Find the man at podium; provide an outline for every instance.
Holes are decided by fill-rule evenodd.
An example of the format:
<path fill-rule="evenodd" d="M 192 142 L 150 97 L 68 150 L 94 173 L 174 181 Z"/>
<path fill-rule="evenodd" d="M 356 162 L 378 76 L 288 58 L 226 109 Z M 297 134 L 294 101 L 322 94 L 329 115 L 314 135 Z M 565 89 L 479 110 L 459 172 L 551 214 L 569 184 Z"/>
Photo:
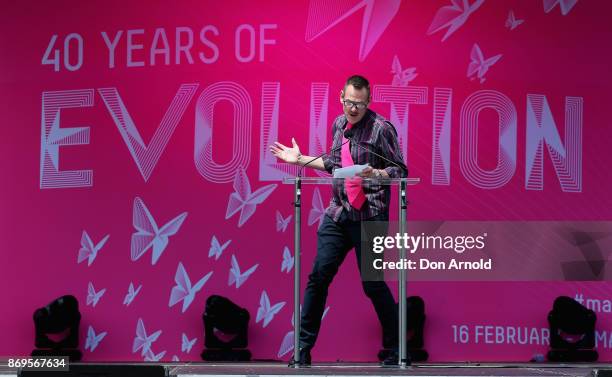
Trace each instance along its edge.
<path fill-rule="evenodd" d="M 372 303 L 383 330 L 383 347 L 394 350 L 388 358 L 383 361 L 383 365 L 398 365 L 398 309 L 391 292 L 384 279 L 365 279 L 362 264 L 361 221 L 387 222 L 389 218 L 390 186 L 362 183 L 359 177 L 333 185 L 333 195 L 317 233 L 317 252 L 312 270 L 305 290 L 301 317 L 299 366 L 308 366 L 311 362 L 310 352 L 317 338 L 328 293 L 328 288 L 348 252 L 355 247 L 364 292 Z M 317 157 L 302 155 L 297 142 L 292 138 L 291 148 L 276 141 L 270 148 L 272 154 L 284 162 L 326 171 L 332 173 L 335 169 L 356 165 L 369 165 L 359 173 L 360 177 L 373 178 L 402 178 L 407 176 L 407 171 L 394 127 L 380 115 L 367 108 L 371 99 L 369 81 L 361 76 L 355 75 L 348 78 L 340 95 L 343 113 L 335 119 L 332 126 L 333 142 L 330 153 Z M 363 250 L 368 256 L 372 250 Z"/>

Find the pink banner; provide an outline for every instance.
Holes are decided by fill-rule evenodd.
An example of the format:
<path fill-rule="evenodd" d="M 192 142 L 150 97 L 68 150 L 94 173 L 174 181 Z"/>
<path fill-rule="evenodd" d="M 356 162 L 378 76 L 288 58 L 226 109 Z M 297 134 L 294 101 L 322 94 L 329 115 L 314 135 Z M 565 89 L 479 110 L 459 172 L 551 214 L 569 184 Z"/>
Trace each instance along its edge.
<path fill-rule="evenodd" d="M 276 139 L 286 144 L 294 137 L 304 154 L 319 155 L 331 146 L 331 122 L 342 110 L 338 95 L 348 75 L 364 74 L 373 85 L 371 108 L 394 123 L 411 176 L 422 179 L 409 193 L 409 219 L 424 221 L 611 221 L 612 212 L 609 110 L 612 99 L 609 4 L 582 0 L 484 1 L 317 0 L 219 3 L 210 1 L 163 2 L 133 1 L 80 2 L 67 1 L 5 3 L 0 16 L 2 143 L 0 165 L 5 178 L 0 199 L 3 273 L 0 294 L 3 298 L 0 355 L 27 355 L 34 348 L 33 311 L 60 295 L 74 294 L 82 305 L 81 342 L 85 360 L 198 360 L 203 346 L 202 314 L 206 298 L 214 293 L 228 297 L 250 311 L 249 347 L 256 359 L 287 359 L 292 351 L 282 342 L 290 336 L 293 286 L 292 187 L 280 182 L 297 169 L 274 158 L 267 149 Z M 573 274 L 558 274 L 558 281 L 432 281 L 409 283 L 409 294 L 424 297 L 427 314 L 425 342 L 431 361 L 493 360 L 524 361 L 547 350 L 546 317 L 557 295 L 575 296 L 597 312 L 597 347 L 602 361 L 612 361 L 611 287 L 605 271 L 588 282 L 571 282 Z M 373 309 L 361 291 L 356 264 L 352 255 L 332 284 L 321 335 L 313 354 L 314 360 L 374 360 L 380 345 L 380 329 Z M 325 187 L 304 189 L 303 266 L 308 273 L 315 254 L 316 228 L 332 193 Z M 162 330 L 148 350 L 132 348 L 140 318 L 147 334 Z M 176 286 L 187 292 L 183 296 L 171 294 Z M 608 249 L 602 249 L 602 262 L 609 260 Z"/>

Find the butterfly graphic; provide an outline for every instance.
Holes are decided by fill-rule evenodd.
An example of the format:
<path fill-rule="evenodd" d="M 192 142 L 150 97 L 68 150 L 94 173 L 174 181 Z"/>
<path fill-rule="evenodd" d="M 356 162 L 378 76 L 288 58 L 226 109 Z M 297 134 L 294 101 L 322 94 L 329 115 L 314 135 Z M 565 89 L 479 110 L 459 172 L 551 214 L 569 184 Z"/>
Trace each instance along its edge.
<path fill-rule="evenodd" d="M 271 305 L 269 298 L 265 290 L 263 290 L 260 299 L 260 303 L 259 307 L 257 311 L 256 320 L 256 324 L 263 320 L 263 327 L 265 328 L 272 320 L 277 313 L 282 309 L 286 302 L 281 302 Z"/>
<path fill-rule="evenodd" d="M 144 357 L 144 361 L 153 362 L 158 362 L 166 353 L 166 351 L 165 350 L 161 352 L 158 354 L 154 354 L 154 352 L 149 348 L 145 354 Z"/>
<path fill-rule="evenodd" d="M 190 353 L 193 346 L 197 340 L 197 337 L 191 340 L 189 340 L 186 334 L 182 332 L 182 337 L 181 352 Z"/>
<path fill-rule="evenodd" d="M 172 360 L 172 362 L 178 362 L 180 361 L 177 355 L 173 355 Z"/>
<path fill-rule="evenodd" d="M 92 352 L 96 349 L 101 341 L 107 334 L 107 332 L 102 332 L 98 334 L 96 334 L 92 326 L 89 326 L 88 328 L 85 347 L 85 350 L 89 349 L 91 353 Z"/>
<path fill-rule="evenodd" d="M 281 345 L 277 354 L 277 357 L 280 358 L 292 351 L 295 347 L 294 346 L 294 336 L 295 332 L 291 329 L 284 337 L 281 343 Z M 291 317 L 291 325 L 293 329 L 295 322 L 294 319 L 294 314 Z M 302 307 L 300 304 L 300 314 L 302 309 Z M 295 311 L 292 313 L 295 314 Z"/>
<path fill-rule="evenodd" d="M 100 290 L 97 293 L 92 283 L 90 281 L 88 284 L 88 293 L 86 301 L 86 305 L 90 305 L 94 307 L 97 305 L 100 299 L 104 294 L 107 290 L 105 288 Z"/>
<path fill-rule="evenodd" d="M 182 263 L 180 261 L 174 279 L 176 284 L 172 289 L 169 302 L 169 308 L 183 300 L 182 310 L 183 314 L 193 301 L 197 292 L 201 290 L 204 285 L 212 275 L 213 271 L 211 271 L 202 278 L 193 286 Z"/>
<path fill-rule="evenodd" d="M 473 80 L 475 75 L 480 79 L 480 83 L 484 82 L 486 78 L 484 76 L 491 66 L 497 62 L 502 56 L 502 54 L 496 55 L 487 59 L 485 59 L 481 50 L 475 42 L 471 51 L 470 57 L 471 61 L 468 67 L 467 73 L 467 77 Z"/>
<path fill-rule="evenodd" d="M 485 0 L 477 0 L 470 4 L 468 0 L 451 0 L 452 5 L 444 6 L 438 10 L 427 32 L 427 35 L 431 35 L 443 29 L 449 27 L 442 40 L 444 41 L 464 24 L 472 13 L 476 11 L 482 4 Z"/>
<path fill-rule="evenodd" d="M 142 287 L 142 284 L 137 287 L 139 288 L 135 289 L 134 285 L 131 281 L 130 284 L 128 288 L 128 292 L 125 297 L 123 303 L 124 305 L 129 306 L 140 291 Z"/>
<path fill-rule="evenodd" d="M 277 353 L 277 357 L 280 358 L 292 351 L 294 348 L 294 330 L 290 330 L 284 337 L 282 341 L 278 352 Z M 330 308 L 329 305 L 324 311 L 322 316 L 322 320 L 325 318 Z M 292 315 L 291 320 L 291 324 L 293 328 L 294 325 L 294 318 Z M 300 310 L 301 312 L 301 305 Z"/>
<path fill-rule="evenodd" d="M 233 254 L 231 260 L 231 267 L 229 273 L 228 286 L 235 285 L 238 289 L 249 277 L 257 268 L 259 264 L 255 264 L 242 274 L 236 258 Z"/>
<path fill-rule="evenodd" d="M 557 4 L 559 4 L 561 11 L 562 15 L 567 15 L 577 2 L 579 0 L 543 0 L 543 5 L 545 13 L 549 13 Z"/>
<path fill-rule="evenodd" d="M 282 341 L 279 349 L 277 353 L 277 358 L 281 358 L 285 355 L 292 351 L 295 347 L 294 346 L 294 331 L 289 331 L 284 337 Z"/>
<path fill-rule="evenodd" d="M 134 201 L 133 212 L 133 225 L 138 231 L 132 234 L 131 243 L 131 260 L 135 261 L 142 257 L 149 248 L 153 248 L 152 257 L 152 265 L 155 265 L 167 246 L 169 237 L 176 234 L 187 216 L 187 212 L 183 212 L 160 228 L 157 225 L 154 219 L 142 200 L 137 196 Z"/>
<path fill-rule="evenodd" d="M 391 85 L 393 86 L 406 87 L 411 81 L 415 79 L 418 74 L 414 72 L 417 71 L 415 67 L 408 68 L 403 70 L 398 57 L 395 55 L 393 59 L 392 65 L 391 72 L 394 75 L 393 80 Z"/>
<path fill-rule="evenodd" d="M 285 246 L 283 252 L 283 259 L 281 267 L 281 272 L 287 271 L 285 272 L 289 273 L 290 272 L 294 265 L 294 258 L 291 254 L 291 252 L 288 247 Z"/>
<path fill-rule="evenodd" d="M 525 21 L 522 19 L 516 19 L 513 10 L 510 10 L 508 16 L 508 17 L 505 23 L 505 27 L 509 29 L 509 30 L 513 30 Z"/>
<path fill-rule="evenodd" d="M 140 349 L 141 349 L 141 356 L 143 356 L 150 351 L 152 343 L 158 339 L 162 332 L 162 330 L 159 330 L 148 336 L 146 332 L 144 323 L 142 319 L 143 318 L 139 318 L 137 323 L 136 332 L 136 336 L 133 342 L 132 352 L 134 353 Z"/>
<path fill-rule="evenodd" d="M 255 212 L 257 205 L 262 203 L 272 192 L 277 186 L 276 184 L 272 184 L 261 187 L 254 192 L 251 192 L 251 187 L 248 178 L 244 169 L 239 169 L 236 174 L 233 184 L 234 191 L 230 196 L 228 202 L 225 218 L 227 220 L 235 214 L 240 212 L 238 227 L 241 227 Z"/>
<path fill-rule="evenodd" d="M 98 253 L 107 241 L 110 236 L 111 235 L 107 235 L 100 241 L 95 245 L 91 239 L 85 229 L 82 234 L 81 241 L 81 247 L 78 254 L 78 263 L 80 263 L 87 259 L 88 260 L 87 265 L 90 266 L 94 261 Z"/>
<path fill-rule="evenodd" d="M 283 218 L 282 214 L 277 210 L 276 213 L 276 228 L 277 232 L 285 232 L 292 218 L 292 215 L 290 215 L 286 218 Z"/>
<path fill-rule="evenodd" d="M 330 309 L 330 306 L 328 306 L 324 311 L 324 313 L 322 315 L 322 320 L 326 317 Z"/>
<path fill-rule="evenodd" d="M 217 260 L 219 259 L 222 253 L 228 246 L 231 242 L 231 240 L 227 241 L 222 245 L 220 243 L 214 234 L 211 240 L 211 245 L 209 251 L 208 257 L 210 258 L 214 256 L 216 261 Z"/>
<path fill-rule="evenodd" d="M 323 203 L 319 189 L 316 186 L 313 192 L 312 203 L 312 207 L 309 213 L 308 218 L 308 225 L 310 226 L 317 222 L 321 222 L 325 213 L 325 209 Z"/>

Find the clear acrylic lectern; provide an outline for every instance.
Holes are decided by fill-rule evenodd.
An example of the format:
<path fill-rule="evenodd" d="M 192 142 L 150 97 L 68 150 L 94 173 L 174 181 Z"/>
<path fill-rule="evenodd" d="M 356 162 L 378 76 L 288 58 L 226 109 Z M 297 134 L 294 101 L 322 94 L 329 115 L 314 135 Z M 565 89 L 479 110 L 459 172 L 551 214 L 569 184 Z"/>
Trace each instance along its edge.
<path fill-rule="evenodd" d="M 288 177 L 283 179 L 283 184 L 294 184 L 294 190 L 294 295 L 294 365 L 298 367 L 299 359 L 299 338 L 301 323 L 300 303 L 301 299 L 300 279 L 301 269 L 301 203 L 302 185 L 331 185 L 344 180 L 343 178 L 321 177 Z M 398 230 L 400 234 L 406 233 L 407 193 L 407 187 L 418 184 L 421 180 L 417 178 L 394 178 L 378 179 L 362 178 L 364 184 L 398 186 L 398 201 L 399 205 Z M 406 332 L 407 328 L 406 283 L 406 270 L 400 269 L 398 274 L 399 286 L 398 292 L 399 306 L 399 351 L 398 366 L 404 369 L 407 365 Z M 399 257 L 401 261 L 406 258 L 406 249 L 400 248 Z"/>

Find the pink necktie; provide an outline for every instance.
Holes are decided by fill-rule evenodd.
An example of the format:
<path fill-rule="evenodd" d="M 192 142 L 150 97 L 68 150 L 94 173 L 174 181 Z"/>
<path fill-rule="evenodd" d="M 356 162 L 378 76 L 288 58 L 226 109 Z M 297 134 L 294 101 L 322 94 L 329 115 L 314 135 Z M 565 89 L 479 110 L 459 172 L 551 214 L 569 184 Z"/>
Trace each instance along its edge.
<path fill-rule="evenodd" d="M 358 210 L 362 207 L 366 199 L 361 183 L 362 183 L 362 179 L 359 177 L 354 178 L 345 178 L 345 189 L 347 193 L 348 199 L 351 206 Z M 341 162 L 343 168 L 354 164 L 350 151 L 350 143 L 346 143 L 347 139 L 343 136 L 342 140 L 344 144 L 341 150 Z M 347 122 L 346 130 L 350 130 L 353 125 Z"/>

